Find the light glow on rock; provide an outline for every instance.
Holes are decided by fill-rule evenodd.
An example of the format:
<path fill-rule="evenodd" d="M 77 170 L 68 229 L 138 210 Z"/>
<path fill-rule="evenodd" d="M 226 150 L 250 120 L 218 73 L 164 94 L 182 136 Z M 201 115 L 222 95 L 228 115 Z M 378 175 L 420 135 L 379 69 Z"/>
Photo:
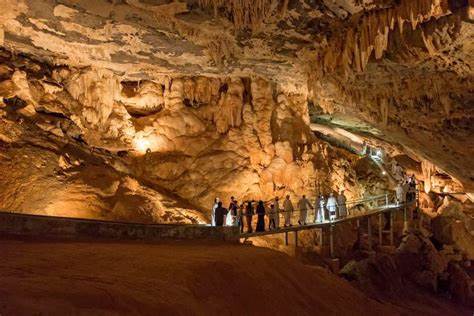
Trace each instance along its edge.
<path fill-rule="evenodd" d="M 151 144 L 149 140 L 145 138 L 138 138 L 134 140 L 134 146 L 137 151 L 143 154 L 147 152 L 148 148 L 149 150 L 151 146 L 150 146 Z"/>

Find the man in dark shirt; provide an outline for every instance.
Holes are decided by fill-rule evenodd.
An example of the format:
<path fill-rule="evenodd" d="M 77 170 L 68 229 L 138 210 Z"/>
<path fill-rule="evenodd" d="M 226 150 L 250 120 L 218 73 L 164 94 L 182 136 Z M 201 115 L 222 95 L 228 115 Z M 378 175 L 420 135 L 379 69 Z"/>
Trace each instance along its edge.
<path fill-rule="evenodd" d="M 223 226 L 224 220 L 225 215 L 229 212 L 228 211 L 226 208 L 222 207 L 222 202 L 220 202 L 219 201 L 218 206 L 215 211 L 215 216 L 216 226 Z"/>

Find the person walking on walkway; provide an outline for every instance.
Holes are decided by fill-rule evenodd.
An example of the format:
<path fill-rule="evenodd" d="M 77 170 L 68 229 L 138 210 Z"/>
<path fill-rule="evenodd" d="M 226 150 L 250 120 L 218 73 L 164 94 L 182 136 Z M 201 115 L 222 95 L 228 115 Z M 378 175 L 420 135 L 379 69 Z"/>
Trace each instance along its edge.
<path fill-rule="evenodd" d="M 256 214 L 258 215 L 257 222 L 256 230 L 257 232 L 261 232 L 265 231 L 265 213 L 266 213 L 264 204 L 262 200 L 261 199 L 258 203 L 256 210 Z"/>
<path fill-rule="evenodd" d="M 229 212 L 227 216 L 226 217 L 226 226 L 234 226 L 236 225 L 236 221 L 237 215 L 238 204 L 234 197 L 232 195 L 231 200 L 231 201 L 229 205 Z"/>
<path fill-rule="evenodd" d="M 279 197 L 275 197 L 273 205 L 274 205 L 275 219 L 275 228 L 277 229 L 279 228 L 280 220 L 280 212 Z"/>
<path fill-rule="evenodd" d="M 283 205 L 284 209 L 285 224 L 284 225 L 285 227 L 290 226 L 292 226 L 291 221 L 291 217 L 293 213 L 294 209 L 293 205 L 290 199 L 290 195 L 287 195 L 286 197 Z"/>
<path fill-rule="evenodd" d="M 330 193 L 330 195 L 327 201 L 327 208 L 329 212 L 329 218 L 331 222 L 337 218 L 336 214 L 337 210 L 336 206 L 337 204 L 336 198 L 335 198 L 333 193 Z"/>
<path fill-rule="evenodd" d="M 341 218 L 345 218 L 348 215 L 347 208 L 346 204 L 347 200 L 344 194 L 344 190 L 341 190 L 338 196 L 337 197 L 337 202 L 339 211 L 339 215 Z"/>
<path fill-rule="evenodd" d="M 242 203 L 239 208 L 238 211 L 238 223 L 240 228 L 240 232 L 243 233 L 244 231 L 244 203 Z"/>
<path fill-rule="evenodd" d="M 219 200 L 218 196 L 217 198 L 216 196 L 211 212 L 211 226 L 216 226 L 215 215 L 215 211 L 218 206 Z"/>
<path fill-rule="evenodd" d="M 275 212 L 275 205 L 273 204 L 270 205 L 269 220 L 269 230 L 275 230 L 276 228 L 276 218 L 277 214 Z"/>
<path fill-rule="evenodd" d="M 224 222 L 224 219 L 228 212 L 228 211 L 226 208 L 222 207 L 222 202 L 218 201 L 218 206 L 215 211 L 215 218 L 216 226 L 223 226 Z"/>
<path fill-rule="evenodd" d="M 252 203 L 252 201 L 248 201 L 246 209 L 246 213 L 247 231 L 248 233 L 252 233 L 253 232 L 252 225 L 252 218 L 254 214 L 254 209 Z"/>
<path fill-rule="evenodd" d="M 300 200 L 299 200 L 298 204 L 298 208 L 300 212 L 300 215 L 298 223 L 301 225 L 306 225 L 307 215 L 308 208 L 312 208 L 311 204 L 304 194 Z"/>
<path fill-rule="evenodd" d="M 395 189 L 396 193 L 397 205 L 405 203 L 406 197 L 406 193 L 403 185 L 401 181 L 399 181 Z"/>
<path fill-rule="evenodd" d="M 323 194 L 320 194 L 319 197 L 316 198 L 315 205 L 315 217 L 314 221 L 322 222 L 326 220 L 325 204 L 326 202 Z"/>

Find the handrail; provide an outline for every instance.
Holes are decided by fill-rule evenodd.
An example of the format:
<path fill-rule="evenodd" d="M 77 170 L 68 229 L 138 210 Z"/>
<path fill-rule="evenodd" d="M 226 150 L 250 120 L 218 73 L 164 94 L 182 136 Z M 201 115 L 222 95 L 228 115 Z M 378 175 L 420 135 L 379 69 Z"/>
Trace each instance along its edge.
<path fill-rule="evenodd" d="M 352 207 L 362 204 L 366 202 L 378 201 L 379 200 L 384 199 L 384 201 L 390 200 L 390 198 L 394 196 L 394 192 L 389 192 L 391 193 L 387 193 L 366 198 L 357 199 L 346 201 L 345 205 L 347 209 L 348 205 L 352 205 Z M 265 215 L 273 214 L 288 213 L 293 213 L 298 212 L 301 210 L 286 211 L 283 209 L 281 209 L 277 212 L 271 212 L 265 211 Z M 312 199 L 307 199 L 314 202 L 312 204 L 311 202 L 312 207 L 306 211 L 313 210 L 314 210 L 314 203 L 316 201 L 316 197 Z M 252 216 L 257 215 L 254 210 L 254 214 L 249 214 L 245 213 L 245 212 L 237 216 Z M 323 207 L 327 208 L 327 204 Z M 336 205 L 339 206 L 338 202 Z"/>
<path fill-rule="evenodd" d="M 312 222 L 308 224 L 304 225 L 282 226 L 278 227 L 277 229 L 271 230 L 260 231 L 244 232 L 241 233 L 241 238 L 245 238 L 254 237 L 273 234 L 278 234 L 293 231 L 305 230 L 317 228 L 321 228 L 338 224 L 344 222 L 352 221 L 361 219 L 367 217 L 376 215 L 391 211 L 395 209 L 400 209 L 416 204 L 416 200 L 411 201 L 398 204 L 393 204 L 382 207 L 376 208 L 359 214 L 333 220 L 327 220 L 316 222 Z"/>

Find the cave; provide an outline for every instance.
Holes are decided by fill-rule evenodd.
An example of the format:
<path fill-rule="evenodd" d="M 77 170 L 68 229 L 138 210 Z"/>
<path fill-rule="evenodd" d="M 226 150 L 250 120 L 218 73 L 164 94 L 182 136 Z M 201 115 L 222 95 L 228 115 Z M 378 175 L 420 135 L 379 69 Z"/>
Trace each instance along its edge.
<path fill-rule="evenodd" d="M 474 0 L 422 0 L 2 0 L 0 22 L 0 315 L 35 314 L 206 314 L 471 315 L 474 304 Z"/>

